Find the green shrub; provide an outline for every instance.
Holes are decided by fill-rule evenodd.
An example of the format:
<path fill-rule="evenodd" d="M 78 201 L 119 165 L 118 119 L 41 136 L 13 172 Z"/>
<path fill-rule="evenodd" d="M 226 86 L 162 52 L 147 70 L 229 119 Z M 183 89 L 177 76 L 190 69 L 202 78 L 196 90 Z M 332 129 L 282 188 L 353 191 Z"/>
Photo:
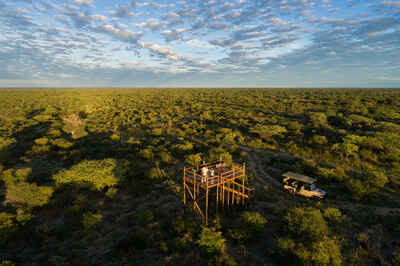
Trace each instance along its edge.
<path fill-rule="evenodd" d="M 185 142 L 182 144 L 177 144 L 172 146 L 172 148 L 181 153 L 183 153 L 189 151 L 193 149 L 193 144 L 190 142 Z"/>
<path fill-rule="evenodd" d="M 209 228 L 205 227 L 204 226 L 200 235 L 200 239 L 197 242 L 198 245 L 206 250 L 208 253 L 213 254 L 217 254 L 225 252 L 226 246 L 226 241 L 223 237 L 221 232 L 217 232 L 215 228 L 211 227 Z"/>
<path fill-rule="evenodd" d="M 191 154 L 186 156 L 185 161 L 188 164 L 192 166 L 197 168 L 201 163 L 202 157 L 201 159 L 201 154 L 199 153 L 195 154 Z"/>
<path fill-rule="evenodd" d="M 349 191 L 351 192 L 354 199 L 359 200 L 376 193 L 383 188 L 388 181 L 388 178 L 382 173 L 378 171 L 365 171 L 360 179 L 353 178 L 347 181 L 346 185 Z"/>
<path fill-rule="evenodd" d="M 167 176 L 164 170 L 163 170 L 158 167 L 153 167 L 152 169 L 151 167 L 149 174 L 148 173 L 149 178 L 153 180 L 157 180 L 165 178 Z"/>
<path fill-rule="evenodd" d="M 162 152 L 158 152 L 160 153 L 158 154 L 161 159 L 161 162 L 168 164 L 172 164 L 174 160 L 173 159 L 173 158 L 169 153 L 165 151 L 160 151 Z"/>
<path fill-rule="evenodd" d="M 62 138 L 58 138 L 54 140 L 53 140 L 52 144 L 60 148 L 67 149 L 73 146 L 73 143 L 70 142 Z"/>
<path fill-rule="evenodd" d="M 64 132 L 71 134 L 71 135 L 73 139 L 77 139 L 86 136 L 88 134 L 85 129 L 85 122 L 81 118 L 79 115 L 73 114 L 74 115 L 70 115 L 67 117 L 63 118 L 64 123 L 64 127 L 62 128 Z"/>
<path fill-rule="evenodd" d="M 49 141 L 49 139 L 45 137 L 41 137 L 43 138 L 34 139 L 36 140 L 34 142 L 39 145 L 46 145 Z"/>
<path fill-rule="evenodd" d="M 17 225 L 15 222 L 15 216 L 11 214 L 5 212 L 1 212 L 0 215 L 0 246 L 5 244 L 10 237 L 17 229 Z"/>
<path fill-rule="evenodd" d="M 9 138 L 3 137 L 0 136 L 0 151 L 4 149 L 10 145 L 16 142 L 17 141 L 13 138 Z"/>
<path fill-rule="evenodd" d="M 6 187 L 7 187 L 13 184 L 26 181 L 31 174 L 32 173 L 32 169 L 30 168 L 21 168 L 19 169 L 9 169 L 1 173 L 1 178 L 3 181 Z"/>
<path fill-rule="evenodd" d="M 48 133 L 49 136 L 54 137 L 60 137 L 62 133 L 60 130 L 56 129 L 50 129 Z"/>
<path fill-rule="evenodd" d="M 152 150 L 153 149 L 148 148 L 141 150 L 139 153 L 140 156 L 145 159 L 151 161 L 153 161 L 153 157 L 154 157 Z"/>
<path fill-rule="evenodd" d="M 111 187 L 117 185 L 123 179 L 125 172 L 125 168 L 119 166 L 117 161 L 114 159 L 108 158 L 110 159 L 96 160 L 85 160 L 73 166 L 69 169 L 61 171 L 52 177 L 58 185 L 70 183 L 85 184 L 90 184 L 95 190 L 100 191 L 107 187 Z"/>
<path fill-rule="evenodd" d="M 115 133 L 111 135 L 110 138 L 112 141 L 118 141 L 122 138 L 121 137 L 119 134 Z"/>
<path fill-rule="evenodd" d="M 258 124 L 252 127 L 251 127 L 249 131 L 252 133 L 256 133 L 257 134 L 262 138 L 267 139 L 271 137 L 276 135 L 280 135 L 287 132 L 287 130 L 285 127 L 278 125 L 264 125 Z"/>
<path fill-rule="evenodd" d="M 27 208 L 40 207 L 48 203 L 52 195 L 54 190 L 52 187 L 44 186 L 38 186 L 33 183 L 22 182 L 18 182 L 20 183 L 13 184 L 7 187 L 6 198 L 6 202 L 8 203 L 20 205 Z"/>
<path fill-rule="evenodd" d="M 84 213 L 82 219 L 82 223 L 84 227 L 85 230 L 89 230 L 94 228 L 95 226 L 101 222 L 103 217 L 102 214 L 98 213 L 95 213 L 89 212 L 85 214 Z"/>
<path fill-rule="evenodd" d="M 105 193 L 107 197 L 112 198 L 113 198 L 117 195 L 118 191 L 119 190 L 115 187 L 110 187 L 109 190 L 108 188 L 106 193 Z"/>
<path fill-rule="evenodd" d="M 327 235 L 328 233 L 328 227 L 321 213 L 318 209 L 311 207 L 307 207 L 305 208 L 293 208 L 289 210 L 288 214 L 284 217 L 284 221 L 286 222 L 288 230 L 294 235 L 311 240 L 315 240 Z"/>
<path fill-rule="evenodd" d="M 8 260 L 3 260 L 1 261 L 0 262 L 0 266 L 15 266 L 15 265 L 12 261 Z"/>
<path fill-rule="evenodd" d="M 284 218 L 288 232 L 288 237 L 277 238 L 277 245 L 282 255 L 290 254 L 295 261 L 290 264 L 299 265 L 342 265 L 342 258 L 339 241 L 329 236 L 329 231 L 326 223 L 320 211 L 312 207 L 308 207 L 304 208 L 292 208 Z M 327 216 L 336 218 L 339 214 L 333 210 L 326 211 Z"/>
<path fill-rule="evenodd" d="M 45 114 L 41 114 L 39 115 L 35 115 L 37 116 L 33 117 L 33 119 L 38 121 L 41 122 L 49 122 L 47 121 L 52 120 L 52 116 L 50 115 Z"/>
<path fill-rule="evenodd" d="M 230 230 L 230 234 L 232 238 L 239 240 L 243 240 L 252 239 L 258 237 L 264 232 L 267 221 L 260 213 L 256 212 L 255 212 L 246 211 L 241 214 L 241 216 L 239 220 L 239 224 L 232 230 Z"/>
<path fill-rule="evenodd" d="M 340 223 L 342 220 L 342 214 L 340 210 L 336 208 L 329 207 L 323 211 L 323 215 L 326 220 L 328 220 L 328 222 L 336 223 Z"/>

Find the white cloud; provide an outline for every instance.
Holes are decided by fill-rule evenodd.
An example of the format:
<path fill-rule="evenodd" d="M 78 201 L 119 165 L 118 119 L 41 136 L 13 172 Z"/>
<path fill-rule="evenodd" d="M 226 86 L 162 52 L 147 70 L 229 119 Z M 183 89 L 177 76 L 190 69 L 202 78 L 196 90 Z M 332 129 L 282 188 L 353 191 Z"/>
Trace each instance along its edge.
<path fill-rule="evenodd" d="M 142 43 L 141 41 L 140 45 L 144 48 L 146 48 L 162 57 L 173 60 L 178 60 L 182 58 L 181 56 L 174 52 L 172 47 L 170 46 L 166 46 L 160 45 L 153 43 Z"/>
<path fill-rule="evenodd" d="M 105 15 L 96 14 L 95 15 L 91 15 L 91 18 L 94 20 L 101 22 L 107 22 L 109 20 L 108 17 L 104 16 Z"/>
<path fill-rule="evenodd" d="M 161 34 L 165 36 L 167 41 L 171 41 L 175 40 L 180 39 L 180 35 L 185 32 L 191 29 L 187 28 L 178 28 L 180 29 L 166 30 L 161 32 Z"/>
<path fill-rule="evenodd" d="M 151 18 L 144 22 L 134 24 L 135 27 L 148 28 L 149 28 L 154 31 L 154 30 L 158 30 L 162 28 L 165 28 L 166 26 L 164 22 L 160 22 L 160 21 L 156 19 Z"/>
<path fill-rule="evenodd" d="M 76 4 L 83 5 L 91 5 L 93 1 L 94 0 L 73 0 Z"/>
<path fill-rule="evenodd" d="M 127 29 L 121 28 L 117 28 L 109 24 L 104 25 L 92 27 L 92 30 L 97 31 L 95 32 L 105 33 L 121 41 L 132 43 L 137 43 L 137 41 L 141 38 L 142 34 L 142 32 L 133 32 Z"/>

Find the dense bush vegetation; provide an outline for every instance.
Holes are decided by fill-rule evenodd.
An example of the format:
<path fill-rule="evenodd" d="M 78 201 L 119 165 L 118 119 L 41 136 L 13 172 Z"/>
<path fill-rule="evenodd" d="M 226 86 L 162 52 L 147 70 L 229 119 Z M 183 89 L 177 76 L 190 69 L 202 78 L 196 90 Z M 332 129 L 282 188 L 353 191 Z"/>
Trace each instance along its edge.
<path fill-rule="evenodd" d="M 124 171 L 115 159 L 106 159 L 102 160 L 86 160 L 74 165 L 69 169 L 63 170 L 58 173 L 53 177 L 56 183 L 56 184 L 77 183 L 87 183 L 92 185 L 95 190 L 101 191 L 107 187 L 111 187 L 116 185 L 122 180 Z"/>
<path fill-rule="evenodd" d="M 296 265 L 399 265 L 400 213 L 400 95 L 399 90 L 313 89 L 72 89 L 2 89 L 0 96 L 0 264 L 7 265 Z M 214 198 L 210 202 L 210 220 L 217 218 L 209 227 L 203 227 L 190 208 L 183 209 L 182 175 L 184 166 L 197 166 L 204 161 L 216 161 L 220 159 L 229 164 L 233 161 L 245 164 L 248 176 L 245 182 L 256 187 L 255 199 L 244 207 L 226 208 L 215 213 Z M 318 179 L 318 186 L 328 191 L 328 198 L 321 202 L 292 196 L 285 193 L 270 178 L 280 182 L 282 173 L 292 171 Z"/>

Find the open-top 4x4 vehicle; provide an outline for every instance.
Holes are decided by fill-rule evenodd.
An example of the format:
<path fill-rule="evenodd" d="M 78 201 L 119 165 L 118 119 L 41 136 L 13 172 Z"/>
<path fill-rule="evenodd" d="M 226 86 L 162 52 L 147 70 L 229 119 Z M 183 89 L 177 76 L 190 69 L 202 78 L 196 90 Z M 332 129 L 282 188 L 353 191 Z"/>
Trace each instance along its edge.
<path fill-rule="evenodd" d="M 323 198 L 327 195 L 325 191 L 320 189 L 315 186 L 316 179 L 310 178 L 310 177 L 291 172 L 286 172 L 288 173 L 283 174 L 284 179 L 283 180 L 283 189 L 288 191 L 294 194 L 303 195 L 301 196 L 316 198 Z"/>

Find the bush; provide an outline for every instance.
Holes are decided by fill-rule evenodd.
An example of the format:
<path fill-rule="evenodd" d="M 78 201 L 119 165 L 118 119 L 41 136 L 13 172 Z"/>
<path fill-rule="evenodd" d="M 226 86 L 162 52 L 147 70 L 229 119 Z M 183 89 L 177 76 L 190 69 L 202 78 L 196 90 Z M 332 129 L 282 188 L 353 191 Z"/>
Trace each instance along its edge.
<path fill-rule="evenodd" d="M 328 227 L 320 211 L 312 207 L 308 207 L 304 208 L 293 208 L 289 210 L 288 214 L 283 218 L 286 223 L 288 229 L 293 235 L 310 240 L 316 240 L 328 234 Z"/>
<path fill-rule="evenodd" d="M 110 159 L 98 160 L 85 160 L 73 166 L 69 169 L 61 171 L 52 177 L 58 186 L 59 185 L 70 183 L 85 184 L 90 184 L 95 190 L 100 191 L 107 187 L 111 187 L 117 185 L 123 178 L 126 170 L 123 168 L 118 166 L 117 160 L 109 158 Z"/>
<path fill-rule="evenodd" d="M 313 125 L 313 127 L 318 128 L 329 128 L 329 124 L 328 123 L 326 114 L 321 112 L 314 112 L 309 114 L 309 117 Z"/>
<path fill-rule="evenodd" d="M 72 114 L 67 117 L 63 118 L 64 124 L 63 131 L 67 133 L 70 133 L 73 139 L 77 139 L 86 136 L 88 134 L 85 129 L 85 124 L 84 120 L 82 120 L 80 115 Z"/>
<path fill-rule="evenodd" d="M 140 156 L 145 159 L 151 161 L 153 161 L 153 157 L 154 157 L 152 150 L 153 149 L 148 148 L 141 150 L 139 153 Z"/>
<path fill-rule="evenodd" d="M 51 143 L 54 145 L 60 148 L 67 149 L 73 146 L 73 143 L 70 142 L 62 138 L 58 138 L 56 139 Z"/>
<path fill-rule="evenodd" d="M 198 245 L 206 250 L 208 253 L 213 254 L 217 254 L 225 252 L 226 246 L 225 242 L 227 241 L 223 238 L 223 237 L 221 232 L 217 232 L 215 228 L 211 227 L 212 228 L 203 227 L 202 231 L 200 235 L 200 239 L 197 242 Z"/>
<path fill-rule="evenodd" d="M 152 167 L 148 175 L 150 179 L 155 180 L 162 179 L 166 177 L 167 176 L 164 170 L 163 170 L 158 167 Z"/>
<path fill-rule="evenodd" d="M 342 256 L 340 250 L 340 243 L 334 238 L 329 237 L 329 233 L 327 225 L 320 211 L 312 207 L 308 207 L 306 208 L 292 208 L 284 218 L 288 229 L 289 237 L 277 238 L 277 245 L 282 255 L 290 254 L 293 258 L 295 260 L 294 265 L 342 265 Z M 326 213 L 327 216 L 336 218 L 339 214 L 333 210 L 328 210 Z"/>
<path fill-rule="evenodd" d="M 0 246 L 5 244 L 10 237 L 17 229 L 17 225 L 15 222 L 15 216 L 11 214 L 5 212 L 1 212 L 0 215 Z"/>
<path fill-rule="evenodd" d="M 349 179 L 346 185 L 349 191 L 351 192 L 354 199 L 359 200 L 376 193 L 385 186 L 389 179 L 382 173 L 378 171 L 369 171 L 363 173 L 362 179 Z"/>
<path fill-rule="evenodd" d="M 32 183 L 23 182 L 19 182 L 19 183 L 11 185 L 7 187 L 6 200 L 7 203 L 21 205 L 28 208 L 39 207 L 43 206 L 48 203 L 52 195 L 54 190 L 52 187 L 44 186 L 37 186 L 36 184 Z"/>
<path fill-rule="evenodd" d="M 13 184 L 17 184 L 17 183 L 26 181 L 32 172 L 32 169 L 30 168 L 21 168 L 16 170 L 14 169 L 9 169 L 3 172 L 2 171 L 1 177 L 6 187 L 7 187 Z"/>
<path fill-rule="evenodd" d="M 200 165 L 201 161 L 202 157 L 201 159 L 201 154 L 199 153 L 195 154 L 191 154 L 187 156 L 186 155 L 185 162 L 188 164 L 192 166 L 197 168 Z"/>
<path fill-rule="evenodd" d="M 230 234 L 234 239 L 241 240 L 254 239 L 259 236 L 264 232 L 267 221 L 262 215 L 257 212 L 253 212 L 248 211 L 244 212 L 243 212 L 239 220 L 239 223 L 236 229 L 230 230 Z"/>
<path fill-rule="evenodd" d="M 16 142 L 17 141 L 13 138 L 9 138 L 1 137 L 0 135 L 0 151 L 4 149 L 10 145 Z"/>
<path fill-rule="evenodd" d="M 177 144 L 172 146 L 172 148 L 178 152 L 183 153 L 184 153 L 193 149 L 193 144 L 190 142 L 185 142 L 182 144 Z"/>
<path fill-rule="evenodd" d="M 96 225 L 100 223 L 103 217 L 102 214 L 89 212 L 90 213 L 83 214 L 82 220 L 82 224 L 83 224 L 85 230 L 89 230 L 94 228 Z"/>
<path fill-rule="evenodd" d="M 287 132 L 287 130 L 285 127 L 278 125 L 262 125 L 258 124 L 254 126 L 248 130 L 252 133 L 256 133 L 257 134 L 262 138 L 267 139 L 271 137 L 276 135 L 280 135 Z"/>
<path fill-rule="evenodd" d="M 41 137 L 43 138 L 34 139 L 36 140 L 34 142 L 39 145 L 46 145 L 49 141 L 49 139 L 45 137 Z"/>
<path fill-rule="evenodd" d="M 3 260 L 1 261 L 0 262 L 0 266 L 15 266 L 15 265 L 12 261 L 8 260 Z"/>
<path fill-rule="evenodd" d="M 168 164 L 174 163 L 173 162 L 173 158 L 168 152 L 162 151 L 160 152 L 158 153 L 160 154 L 158 154 L 161 160 L 161 162 Z"/>
<path fill-rule="evenodd" d="M 336 223 L 340 223 L 342 220 L 342 214 L 340 210 L 336 208 L 333 208 L 329 207 L 323 211 L 323 215 L 328 221 L 329 222 Z"/>

